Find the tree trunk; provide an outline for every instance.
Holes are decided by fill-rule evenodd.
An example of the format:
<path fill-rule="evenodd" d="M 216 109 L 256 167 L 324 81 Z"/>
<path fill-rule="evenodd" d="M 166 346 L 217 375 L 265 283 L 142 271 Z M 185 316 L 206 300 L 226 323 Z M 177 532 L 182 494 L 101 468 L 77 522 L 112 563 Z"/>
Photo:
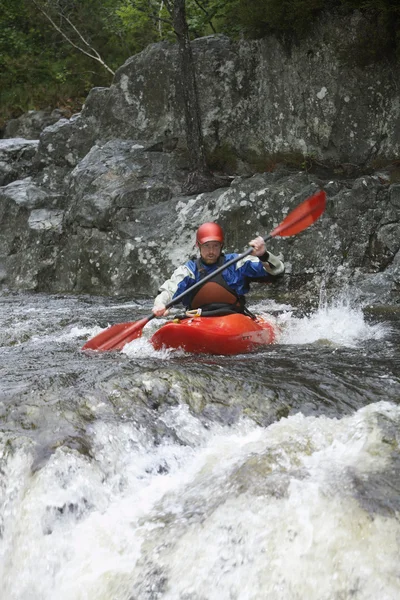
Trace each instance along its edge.
<path fill-rule="evenodd" d="M 174 0 L 172 14 L 174 30 L 177 37 L 180 73 L 178 73 L 178 81 L 184 106 L 186 130 L 186 137 L 191 171 L 185 186 L 185 191 L 191 193 L 198 193 L 215 189 L 221 187 L 221 183 L 217 182 L 207 166 L 204 143 L 202 132 L 199 102 L 194 63 L 186 16 L 185 0 Z"/>

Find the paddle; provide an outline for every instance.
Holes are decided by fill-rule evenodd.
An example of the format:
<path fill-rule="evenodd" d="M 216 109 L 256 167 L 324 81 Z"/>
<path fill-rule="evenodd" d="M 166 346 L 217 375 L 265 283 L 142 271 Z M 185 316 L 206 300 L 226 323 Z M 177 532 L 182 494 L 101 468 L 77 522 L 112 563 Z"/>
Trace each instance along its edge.
<path fill-rule="evenodd" d="M 307 228 L 319 218 L 325 210 L 326 202 L 326 193 L 321 190 L 308 198 L 292 211 L 264 240 L 266 242 L 275 236 L 286 237 L 294 235 L 302 231 Z M 111 350 L 120 350 L 128 343 L 141 336 L 141 333 L 144 326 L 156 316 L 152 314 L 138 321 L 113 325 L 90 340 L 83 346 L 83 350 L 91 349 L 104 351 Z M 206 282 L 210 280 L 230 266 L 241 260 L 252 253 L 254 249 L 250 246 L 245 252 L 233 258 L 225 263 L 220 267 L 179 295 L 166 304 L 167 309 L 179 303 L 187 294 L 191 293 Z"/>

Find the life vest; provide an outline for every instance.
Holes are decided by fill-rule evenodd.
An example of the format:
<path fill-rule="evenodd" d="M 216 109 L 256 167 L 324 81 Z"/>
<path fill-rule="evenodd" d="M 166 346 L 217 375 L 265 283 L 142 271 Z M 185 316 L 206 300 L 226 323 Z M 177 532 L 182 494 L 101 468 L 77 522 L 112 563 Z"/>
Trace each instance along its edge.
<path fill-rule="evenodd" d="M 223 305 L 229 305 L 233 308 L 235 312 L 242 312 L 244 307 L 245 301 L 244 296 L 239 296 L 226 282 L 221 272 L 210 281 L 205 282 L 204 284 L 199 286 L 190 300 L 190 310 L 195 309 L 214 304 Z M 199 281 L 206 277 L 208 273 L 199 257 L 196 261 L 196 265 L 200 276 Z M 221 255 L 216 264 L 217 268 L 223 265 L 225 261 L 224 255 Z"/>

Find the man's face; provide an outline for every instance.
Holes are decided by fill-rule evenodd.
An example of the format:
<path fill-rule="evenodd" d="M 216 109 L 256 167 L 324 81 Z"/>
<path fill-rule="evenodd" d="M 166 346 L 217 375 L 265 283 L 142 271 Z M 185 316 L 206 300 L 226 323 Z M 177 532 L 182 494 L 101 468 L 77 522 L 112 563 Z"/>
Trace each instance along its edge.
<path fill-rule="evenodd" d="M 222 243 L 215 241 L 210 241 L 200 245 L 200 253 L 202 260 L 205 264 L 210 265 L 214 264 L 218 259 L 221 253 L 222 247 Z"/>

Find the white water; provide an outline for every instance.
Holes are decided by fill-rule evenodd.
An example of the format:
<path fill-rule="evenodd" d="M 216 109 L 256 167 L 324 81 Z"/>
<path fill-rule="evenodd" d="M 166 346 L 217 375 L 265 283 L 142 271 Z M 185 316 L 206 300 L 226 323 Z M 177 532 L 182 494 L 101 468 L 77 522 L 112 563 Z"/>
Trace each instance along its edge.
<path fill-rule="evenodd" d="M 380 340 L 389 334 L 389 328 L 381 324 L 371 324 L 367 323 L 361 307 L 355 307 L 345 300 L 340 300 L 322 307 L 310 315 L 300 318 L 295 317 L 291 312 L 280 314 L 279 321 L 282 326 L 282 335 L 279 343 L 286 344 L 306 344 L 322 342 L 345 347 L 355 347 L 365 340 Z"/>
<path fill-rule="evenodd" d="M 400 408 L 383 402 L 359 410 L 354 416 L 339 420 L 296 415 L 263 429 L 244 421 L 230 428 L 215 425 L 206 430 L 183 406 L 167 410 L 163 417 L 186 441 L 186 445 L 167 444 L 155 447 L 145 431 L 139 431 L 131 424 L 94 423 L 92 432 L 95 461 L 60 447 L 41 471 L 31 474 L 32 451 L 30 442 L 10 453 L 3 435 L 0 444 L 2 459 L 1 518 L 3 533 L 0 546 L 2 592 L 2 600 L 118 600 L 158 598 L 175 600 L 189 598 L 216 600 L 232 599 L 331 600 L 343 598 L 395 600 L 400 597 L 399 556 L 400 525 L 398 513 L 387 515 L 365 509 L 357 497 L 354 477 L 368 484 L 369 479 L 384 470 L 390 470 L 393 445 L 383 443 L 384 433 L 378 423 L 382 418 L 399 432 Z"/>
<path fill-rule="evenodd" d="M 160 409 L 163 421 L 178 434 L 180 442 L 155 444 L 151 433 L 131 422 L 113 421 L 98 403 L 98 417 L 84 434 L 91 439 L 91 458 L 61 444 L 40 470 L 35 471 L 37 442 L 8 431 L 0 433 L 0 600 L 348 600 L 398 600 L 400 594 L 399 546 L 400 538 L 399 502 L 390 503 L 391 494 L 396 494 L 400 419 L 400 407 L 381 401 L 357 411 L 353 416 L 336 419 L 295 415 L 263 428 L 246 419 L 231 427 L 208 423 L 206 427 L 183 406 Z M 368 324 L 360 308 L 338 301 L 300 318 L 291 307 L 264 303 L 255 308 L 257 312 L 272 313 L 283 330 L 278 345 L 324 345 L 335 348 L 357 348 L 367 341 L 385 339 L 389 332 L 388 326 Z M 58 332 L 41 309 L 21 309 L 20 319 L 12 316 L 1 325 L 7 339 L 33 348 L 39 356 L 49 346 L 52 350 L 76 343 L 76 350 L 100 329 L 73 323 L 74 306 L 67 320 L 61 307 Z M 148 357 L 162 361 L 178 354 L 155 351 L 147 340 L 161 322 L 154 320 L 145 328 L 144 335 L 125 349 L 129 359 Z"/>
<path fill-rule="evenodd" d="M 350 297 L 326 303 L 321 301 L 320 307 L 308 315 L 299 317 L 290 305 L 280 305 L 268 300 L 249 306 L 252 311 L 272 320 L 279 328 L 278 343 L 283 345 L 324 344 L 341 347 L 355 347 L 367 340 L 379 340 L 389 336 L 390 328 L 382 324 L 371 324 L 366 321 L 361 305 L 357 305 Z M 99 326 L 83 325 L 76 322 L 76 313 L 79 306 L 72 297 L 66 307 L 62 300 L 53 300 L 44 309 L 41 305 L 30 307 L 25 305 L 12 307 L 9 312 L 3 311 L 0 335 L 6 339 L 8 345 L 12 343 L 16 344 L 29 340 L 35 345 L 44 345 L 51 342 L 64 343 L 76 339 L 81 341 L 81 346 L 87 340 L 103 331 Z M 151 357 L 165 360 L 171 356 L 170 352 L 156 352 L 147 341 L 152 335 L 167 319 L 154 319 L 144 327 L 142 337 L 127 345 L 124 350 L 127 355 L 133 357 Z M 137 303 L 125 303 L 110 306 L 96 307 L 96 313 L 114 314 L 114 320 L 119 309 L 125 313 L 131 309 L 133 313 L 137 308 Z M 54 327 L 57 322 L 68 321 L 65 325 Z M 50 311 L 51 320 L 47 317 Z M 32 329 L 36 333 L 31 336 Z M 176 352 L 171 355 L 176 357 Z"/>
<path fill-rule="evenodd" d="M 352 306 L 348 299 L 341 299 L 321 307 L 307 316 L 297 317 L 295 311 L 290 306 L 265 302 L 249 307 L 252 311 L 263 316 L 276 324 L 279 331 L 276 343 L 285 345 L 322 344 L 340 347 L 356 347 L 361 343 L 367 340 L 379 340 L 385 338 L 390 332 L 389 327 L 382 324 L 369 324 L 366 320 L 361 306 Z M 166 319 L 151 320 L 143 331 L 143 336 L 125 346 L 123 352 L 131 357 L 158 357 L 162 360 L 177 356 L 177 351 L 155 351 L 148 340 L 155 331 L 164 323 Z"/>

